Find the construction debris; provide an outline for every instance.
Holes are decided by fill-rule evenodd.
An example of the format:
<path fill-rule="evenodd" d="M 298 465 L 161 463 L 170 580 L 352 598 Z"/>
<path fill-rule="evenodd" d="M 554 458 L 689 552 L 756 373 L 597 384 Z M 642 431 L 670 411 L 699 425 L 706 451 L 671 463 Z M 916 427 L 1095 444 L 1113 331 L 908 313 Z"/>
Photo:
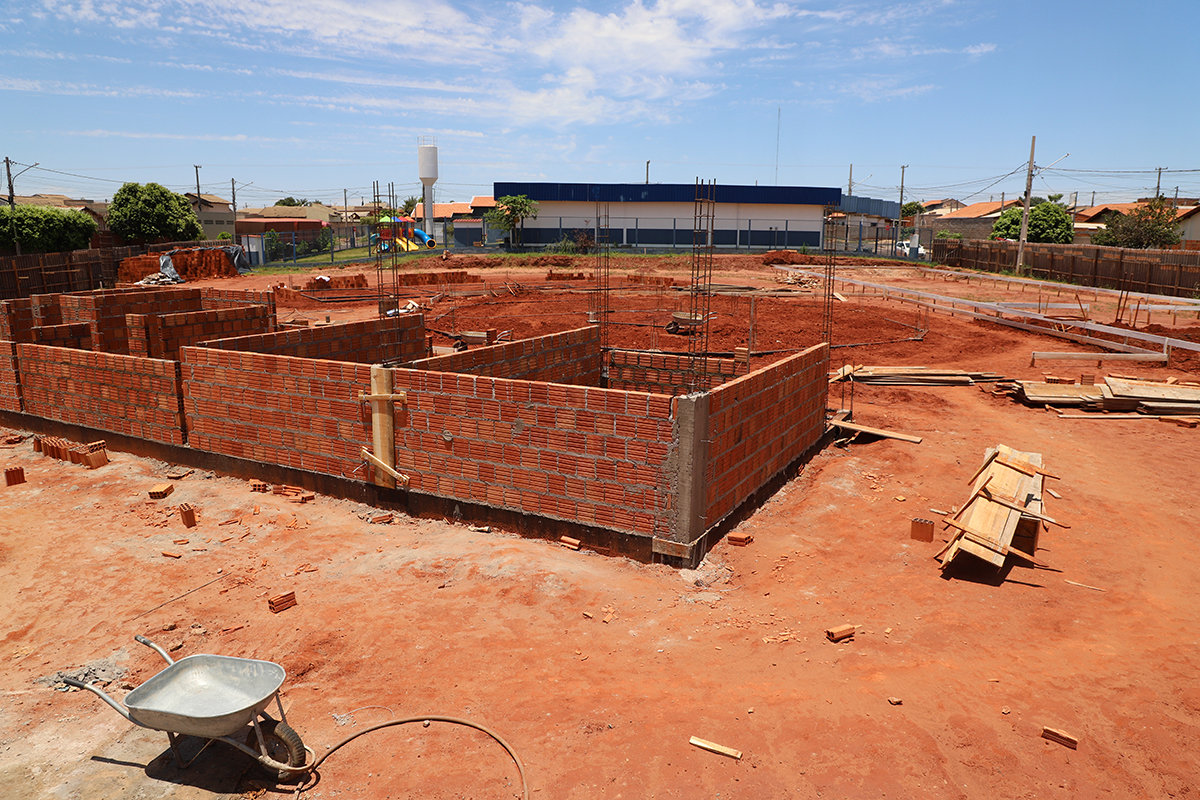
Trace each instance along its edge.
<path fill-rule="evenodd" d="M 728 534 L 726 538 L 731 545 L 740 546 L 746 546 L 753 542 L 753 534 L 749 533 L 735 533 L 737 532 Z"/>
<path fill-rule="evenodd" d="M 173 492 L 173 485 L 168 483 L 164 483 L 162 484 L 157 484 L 149 490 L 149 497 L 152 499 L 164 499 Z"/>
<path fill-rule="evenodd" d="M 1078 739 L 1075 737 L 1060 730 L 1047 727 L 1044 726 L 1041 734 L 1042 738 L 1062 745 L 1074 750 L 1078 748 Z"/>
<path fill-rule="evenodd" d="M 954 536 L 938 555 L 943 571 L 964 551 L 1001 569 L 1010 553 L 1037 566 L 1047 566 L 1034 556 L 1042 523 L 1065 526 L 1043 513 L 1043 479 L 1053 477 L 1041 467 L 1041 454 L 1016 451 L 1003 444 L 988 450 L 983 464 L 972 478 L 974 490 L 956 513 L 943 519 L 943 524 L 955 531 Z"/>
<path fill-rule="evenodd" d="M 269 598 L 268 603 L 270 612 L 277 614 L 289 608 L 298 605 L 294 591 L 292 591 Z"/>
<path fill-rule="evenodd" d="M 560 537 L 560 543 L 567 547 L 568 549 L 579 550 L 582 542 L 578 539 L 570 537 L 563 535 L 565 536 Z"/>
<path fill-rule="evenodd" d="M 838 642 L 853 637 L 859 625 L 844 624 L 825 630 L 826 637 L 832 642 Z"/>
<path fill-rule="evenodd" d="M 935 525 L 935 521 L 918 518 L 914 518 L 911 523 L 910 538 L 914 540 L 926 542 L 932 542 L 934 537 Z"/>
<path fill-rule="evenodd" d="M 184 503 L 178 507 L 181 519 L 186 528 L 190 528 L 195 527 L 197 523 L 196 519 L 195 510 L 190 504 Z"/>

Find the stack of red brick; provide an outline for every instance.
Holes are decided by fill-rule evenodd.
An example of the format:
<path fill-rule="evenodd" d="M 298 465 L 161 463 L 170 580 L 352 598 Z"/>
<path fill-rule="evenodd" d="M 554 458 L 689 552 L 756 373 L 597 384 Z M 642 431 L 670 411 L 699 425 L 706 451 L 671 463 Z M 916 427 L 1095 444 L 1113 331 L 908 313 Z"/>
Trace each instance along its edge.
<path fill-rule="evenodd" d="M 109 464 L 105 440 L 100 440 L 86 444 L 79 444 L 57 437 L 34 437 L 34 450 L 48 456 L 73 463 L 82 464 L 92 469 Z"/>
<path fill-rule="evenodd" d="M 321 276 L 311 279 L 304 285 L 304 291 L 318 291 L 328 289 L 355 289 L 368 287 L 367 279 L 365 274 L 359 273 L 352 275 L 335 276 L 331 278 Z"/>
<path fill-rule="evenodd" d="M 160 272 L 160 257 L 157 253 L 128 257 L 121 261 L 118 269 L 117 280 L 122 283 L 134 283 L 148 276 Z"/>
<path fill-rule="evenodd" d="M 177 273 L 185 280 L 192 280 L 205 278 L 238 277 L 238 272 L 223 249 L 212 248 L 195 248 L 197 249 L 175 251 L 171 256 L 172 265 Z M 160 254 L 139 255 L 123 260 L 118 270 L 118 282 L 135 282 L 160 270 Z"/>

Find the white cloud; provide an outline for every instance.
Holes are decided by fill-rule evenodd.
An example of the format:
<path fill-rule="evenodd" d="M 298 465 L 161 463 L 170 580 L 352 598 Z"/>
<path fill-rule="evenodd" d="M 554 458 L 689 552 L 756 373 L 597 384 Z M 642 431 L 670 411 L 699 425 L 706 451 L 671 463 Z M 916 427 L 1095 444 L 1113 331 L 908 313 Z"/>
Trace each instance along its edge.
<path fill-rule="evenodd" d="M 780 76 L 784 60 L 803 69 L 824 62 L 912 59 L 946 52 L 978 57 L 996 50 L 986 42 L 958 48 L 917 45 L 902 32 L 915 22 L 951 8 L 957 0 L 900 0 L 888 3 L 837 3 L 832 0 L 627 0 L 598 10 L 578 4 L 561 10 L 546 0 L 525 0 L 504 5 L 469 6 L 460 0 L 37 0 L 45 12 L 92 34 L 103 25 L 119 29 L 126 43 L 155 43 L 179 58 L 155 64 L 181 70 L 231 72 L 262 77 L 252 92 L 237 91 L 238 97 L 279 104 L 392 116 L 445 114 L 520 126 L 670 121 L 683 105 L 715 96 L 740 82 Z M 38 88 L 12 89 L 69 94 L 119 94 L 127 90 L 29 79 Z M 842 43 L 836 40 L 860 28 L 903 29 L 898 35 Z M 207 41 L 238 49 L 245 58 L 205 60 Z M 315 87 L 291 93 L 279 77 L 334 85 L 331 93 Z M 136 96 L 200 96 L 190 91 L 140 87 L 130 90 Z M 900 91 L 928 91 L 930 87 L 913 86 Z"/>

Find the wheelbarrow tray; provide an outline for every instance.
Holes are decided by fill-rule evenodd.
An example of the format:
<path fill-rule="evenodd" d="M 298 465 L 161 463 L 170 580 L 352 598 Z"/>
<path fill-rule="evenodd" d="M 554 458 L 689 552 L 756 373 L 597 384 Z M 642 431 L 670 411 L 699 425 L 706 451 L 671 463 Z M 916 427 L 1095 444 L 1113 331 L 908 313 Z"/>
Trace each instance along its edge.
<path fill-rule="evenodd" d="M 175 662 L 129 693 L 123 700 L 132 720 L 145 727 L 166 732 L 212 738 L 232 735 L 251 722 L 269 703 L 284 681 L 286 674 L 281 665 L 272 662 L 208 654 L 195 654 Z"/>

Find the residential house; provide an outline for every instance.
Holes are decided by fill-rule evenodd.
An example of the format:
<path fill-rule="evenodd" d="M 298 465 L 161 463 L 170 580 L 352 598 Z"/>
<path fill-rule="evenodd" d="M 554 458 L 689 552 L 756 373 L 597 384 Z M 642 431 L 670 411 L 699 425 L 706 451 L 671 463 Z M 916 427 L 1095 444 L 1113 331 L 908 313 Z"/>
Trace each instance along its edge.
<path fill-rule="evenodd" d="M 236 215 L 229 201 L 214 195 L 201 193 L 198 197 L 194 191 L 184 195 L 188 200 L 196 214 L 203 230 L 203 238 L 209 240 L 215 240 L 219 238 L 221 233 L 226 233 L 231 239 L 236 233 Z"/>

